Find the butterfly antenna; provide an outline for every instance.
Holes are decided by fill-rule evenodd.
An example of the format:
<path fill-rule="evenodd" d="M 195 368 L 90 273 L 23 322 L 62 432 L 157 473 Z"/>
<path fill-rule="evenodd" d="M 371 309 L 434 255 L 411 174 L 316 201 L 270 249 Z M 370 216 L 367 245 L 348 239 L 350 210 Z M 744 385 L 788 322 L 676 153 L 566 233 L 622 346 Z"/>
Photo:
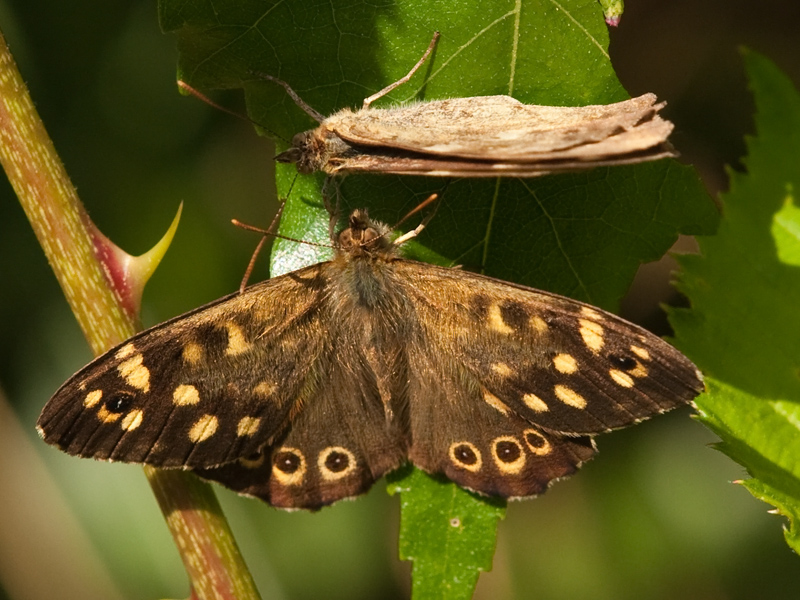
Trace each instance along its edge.
<path fill-rule="evenodd" d="M 239 119 L 261 128 L 273 136 L 288 144 L 290 142 L 286 138 L 248 117 L 225 107 L 213 101 L 205 95 L 182 80 L 177 80 L 178 87 L 214 108 L 219 110 Z"/>
<path fill-rule="evenodd" d="M 253 253 L 246 269 L 239 288 L 240 293 L 244 291 L 254 268 L 256 260 L 269 236 L 276 236 L 274 230 L 283 212 L 294 185 L 297 179 L 297 174 L 293 179 L 285 198 L 282 200 L 276 213 L 268 228 L 262 232 L 262 236 Z M 252 230 L 257 230 L 251 226 L 246 225 L 235 219 L 232 222 L 236 225 L 245 229 Z"/>
<path fill-rule="evenodd" d="M 419 235 L 435 215 L 439 205 L 437 204 L 432 212 L 425 216 L 422 221 L 415 229 L 408 232 L 395 239 L 393 243 L 396 247 Z M 419 204 L 405 215 L 392 229 L 393 230 L 400 226 L 406 220 L 435 201 L 439 198 L 439 194 L 433 193 L 425 200 Z"/>

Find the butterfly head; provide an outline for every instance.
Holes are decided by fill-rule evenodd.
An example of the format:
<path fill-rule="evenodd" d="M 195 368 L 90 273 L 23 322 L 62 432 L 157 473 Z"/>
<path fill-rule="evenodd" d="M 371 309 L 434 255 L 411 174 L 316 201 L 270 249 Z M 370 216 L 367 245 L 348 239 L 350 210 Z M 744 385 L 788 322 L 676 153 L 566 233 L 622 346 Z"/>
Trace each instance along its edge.
<path fill-rule="evenodd" d="M 337 239 L 337 247 L 351 256 L 374 256 L 391 251 L 393 244 L 389 238 L 390 228 L 382 223 L 372 221 L 365 209 L 358 209 L 351 213 L 348 227 L 340 232 Z"/>

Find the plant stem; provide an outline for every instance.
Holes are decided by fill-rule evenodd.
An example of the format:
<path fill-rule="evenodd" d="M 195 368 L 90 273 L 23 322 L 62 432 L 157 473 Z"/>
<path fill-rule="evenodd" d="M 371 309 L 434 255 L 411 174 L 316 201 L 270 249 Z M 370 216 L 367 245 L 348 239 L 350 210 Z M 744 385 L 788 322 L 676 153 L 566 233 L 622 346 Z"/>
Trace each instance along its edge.
<path fill-rule="evenodd" d="M 98 252 L 99 233 L 85 211 L 36 110 L 2 34 L 0 32 L 0 160 L 69 303 L 94 353 L 99 354 L 135 333 L 138 316 L 125 309 L 118 294 L 114 291 Z M 147 475 L 180 553 L 189 577 L 193 596 L 201 600 L 241 599 L 259 599 L 258 593 L 211 487 L 188 472 L 159 470 L 145 466 Z"/>

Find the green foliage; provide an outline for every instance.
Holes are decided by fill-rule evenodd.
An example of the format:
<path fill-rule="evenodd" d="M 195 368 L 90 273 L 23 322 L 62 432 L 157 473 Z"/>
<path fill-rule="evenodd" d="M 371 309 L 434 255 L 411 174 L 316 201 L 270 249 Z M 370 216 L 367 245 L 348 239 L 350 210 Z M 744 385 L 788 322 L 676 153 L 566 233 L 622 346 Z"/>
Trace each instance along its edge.
<path fill-rule="evenodd" d="M 800 266 L 800 210 L 793 203 L 793 197 L 788 195 L 782 208 L 774 216 L 772 226 L 772 233 L 776 246 L 778 259 L 787 265 Z"/>
<path fill-rule="evenodd" d="M 411 81 L 374 105 L 459 96 L 510 94 L 527 103 L 570 105 L 614 102 L 628 97 L 613 71 L 608 54 L 608 35 L 600 5 L 594 0 L 566 0 L 560 3 L 483 3 L 421 0 L 335 3 L 265 2 L 208 3 L 162 0 L 159 7 L 162 28 L 177 33 L 181 51 L 179 76 L 198 89 L 243 87 L 250 117 L 286 144 L 292 135 L 315 125 L 278 85 L 259 79 L 258 72 L 284 78 L 309 105 L 324 115 L 344 107 L 359 107 L 364 98 L 404 75 L 421 56 L 435 30 L 443 34 L 433 56 Z M 393 223 L 434 191 L 443 195 L 437 215 L 419 241 L 409 247 L 409 255 L 445 264 L 459 264 L 494 276 L 572 296 L 614 310 L 641 262 L 658 259 L 681 234 L 709 234 L 715 229 L 717 214 L 693 170 L 669 159 L 657 163 L 524 180 L 445 180 L 380 176 L 349 177 L 338 187 L 343 209 L 368 206 L 372 216 Z M 492 527 L 481 527 L 478 533 L 465 533 L 474 522 L 494 522 L 499 508 L 458 490 L 456 496 L 470 497 L 481 517 L 462 519 L 458 535 L 430 536 L 425 550 L 418 521 L 449 523 L 454 495 L 452 486 L 433 481 L 440 497 L 435 503 L 404 498 L 402 548 L 408 557 L 435 556 L 439 543 L 456 549 L 456 539 L 483 539 L 482 547 L 493 544 Z M 299 240 L 326 241 L 329 230 L 320 192 L 323 176 L 297 177 L 292 165 L 277 165 L 278 193 L 289 196 L 280 232 Z M 329 250 L 280 241 L 273 252 L 272 271 L 275 275 L 327 257 Z M 415 562 L 415 592 L 425 597 L 441 597 L 442 583 L 417 583 Z M 488 561 L 482 557 L 459 574 L 447 574 L 474 585 L 475 568 L 486 568 Z"/>
<path fill-rule="evenodd" d="M 748 140 L 747 173 L 731 172 L 730 191 L 722 196 L 724 216 L 717 237 L 699 238 L 701 256 L 683 257 L 680 289 L 691 299 L 692 309 L 675 311 L 672 316 L 679 345 L 708 376 L 708 392 L 696 400 L 703 421 L 723 439 L 720 449 L 745 466 L 756 479 L 744 484 L 756 496 L 776 506 L 780 513 L 790 517 L 791 529 L 785 534 L 792 548 L 799 549 L 796 517 L 800 504 L 800 432 L 800 379 L 797 372 L 800 341 L 796 307 L 800 306 L 800 272 L 798 268 L 798 210 L 791 204 L 791 195 L 800 183 L 800 96 L 789 80 L 769 60 L 748 50 L 743 55 L 757 107 L 756 122 L 757 136 Z"/>
<path fill-rule="evenodd" d="M 480 571 L 490 571 L 495 546 L 494 539 L 497 523 L 505 514 L 505 501 L 487 501 L 449 482 L 443 482 L 417 469 L 403 468 L 389 476 L 389 494 L 401 493 L 400 558 L 413 561 L 412 582 L 413 597 L 452 600 L 470 598 Z"/>

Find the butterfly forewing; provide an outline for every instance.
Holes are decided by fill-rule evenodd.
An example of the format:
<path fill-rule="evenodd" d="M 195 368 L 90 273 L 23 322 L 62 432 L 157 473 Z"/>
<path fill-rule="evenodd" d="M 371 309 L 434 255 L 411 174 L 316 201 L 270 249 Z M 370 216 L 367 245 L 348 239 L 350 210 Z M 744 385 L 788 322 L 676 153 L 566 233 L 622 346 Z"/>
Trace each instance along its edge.
<path fill-rule="evenodd" d="M 572 435 L 590 435 L 629 425 L 689 401 L 702 390 L 702 382 L 695 366 L 684 356 L 658 337 L 612 314 L 570 299 L 470 273 L 431 266 L 421 271 L 412 263 L 398 261 L 394 266 L 410 283 L 408 291 L 414 302 L 430 353 L 438 355 L 448 354 L 454 358 L 450 363 L 460 371 L 456 380 L 466 379 L 526 419 L 554 432 Z"/>
<path fill-rule="evenodd" d="M 62 386 L 45 408 L 37 424 L 45 440 L 72 454 L 94 458 L 144 463 L 165 467 L 211 467 L 253 454 L 285 428 L 320 357 L 330 352 L 325 336 L 320 335 L 320 296 L 323 292 L 322 264 L 259 284 L 142 332 L 88 365 Z M 295 362 L 286 358 L 296 355 L 305 357 Z"/>
<path fill-rule="evenodd" d="M 384 226 L 370 222 L 363 211 L 356 211 L 339 237 L 335 259 L 257 285 L 141 333 L 90 364 L 62 386 L 44 410 L 38 424 L 44 439 L 73 455 L 193 469 L 202 476 L 284 508 L 316 508 L 366 491 L 376 479 L 408 460 L 430 473 L 439 473 L 474 491 L 504 497 L 523 497 L 542 493 L 553 480 L 569 475 L 596 452 L 592 435 L 634 423 L 689 401 L 703 389 L 700 375 L 689 360 L 657 337 L 613 315 L 569 299 L 455 269 L 447 269 L 398 258 Z"/>

